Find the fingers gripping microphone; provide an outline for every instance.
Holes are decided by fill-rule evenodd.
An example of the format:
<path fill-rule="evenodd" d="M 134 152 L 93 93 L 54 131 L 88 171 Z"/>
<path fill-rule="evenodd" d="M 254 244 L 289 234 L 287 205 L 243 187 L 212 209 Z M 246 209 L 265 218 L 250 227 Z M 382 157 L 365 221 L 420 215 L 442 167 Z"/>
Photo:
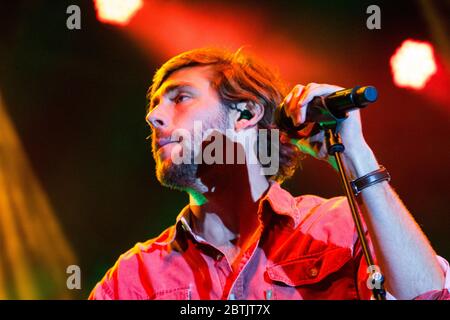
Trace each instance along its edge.
<path fill-rule="evenodd" d="M 347 116 L 347 112 L 367 106 L 368 104 L 376 101 L 378 96 L 376 88 L 372 86 L 366 86 L 362 87 L 358 86 L 353 88 L 340 90 L 327 96 L 319 96 L 314 98 L 307 106 L 307 110 L 305 123 L 312 123 L 324 124 L 332 122 L 338 122 L 344 120 Z M 303 124 L 296 127 L 293 123 L 291 118 L 286 115 L 284 104 L 280 104 L 275 111 L 274 118 L 275 122 L 279 128 L 289 132 L 290 131 L 298 131 L 304 126 Z"/>

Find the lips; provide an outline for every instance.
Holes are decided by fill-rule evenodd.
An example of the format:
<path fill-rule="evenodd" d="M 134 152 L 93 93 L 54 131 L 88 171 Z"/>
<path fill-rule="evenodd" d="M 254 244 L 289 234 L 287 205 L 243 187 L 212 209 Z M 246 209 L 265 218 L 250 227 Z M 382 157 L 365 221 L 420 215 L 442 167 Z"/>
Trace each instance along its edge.
<path fill-rule="evenodd" d="M 157 151 L 161 148 L 168 144 L 176 142 L 177 141 L 173 141 L 169 139 L 161 139 L 157 140 L 155 145 L 156 147 L 156 151 Z"/>

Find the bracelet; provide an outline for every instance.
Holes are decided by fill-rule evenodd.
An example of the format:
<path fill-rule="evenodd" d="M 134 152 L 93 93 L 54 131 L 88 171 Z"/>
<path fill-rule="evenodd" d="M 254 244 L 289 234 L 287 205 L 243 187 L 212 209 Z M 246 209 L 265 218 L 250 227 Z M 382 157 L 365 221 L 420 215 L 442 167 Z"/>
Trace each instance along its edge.
<path fill-rule="evenodd" d="M 388 181 L 388 183 L 391 179 L 390 175 L 386 169 L 385 167 L 380 165 L 380 168 L 365 175 L 350 182 L 353 191 L 355 196 L 356 196 L 364 189 L 371 186 L 383 181 Z"/>

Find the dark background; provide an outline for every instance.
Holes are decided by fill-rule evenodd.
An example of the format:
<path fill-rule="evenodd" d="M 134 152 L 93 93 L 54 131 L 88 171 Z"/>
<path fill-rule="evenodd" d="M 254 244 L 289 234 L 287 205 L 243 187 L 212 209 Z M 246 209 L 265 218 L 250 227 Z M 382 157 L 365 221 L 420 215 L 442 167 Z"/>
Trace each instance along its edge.
<path fill-rule="evenodd" d="M 156 236 L 173 222 L 178 212 L 188 202 L 185 194 L 162 188 L 156 180 L 149 142 L 145 138 L 150 133 L 145 122 L 146 92 L 156 68 L 173 54 L 203 45 L 201 35 L 172 32 L 164 22 L 170 21 L 172 9 L 161 6 L 160 24 L 153 19 L 138 18 L 152 25 L 152 30 L 162 37 L 168 32 L 166 40 L 135 36 L 136 23 L 128 28 L 101 23 L 96 18 L 93 4 L 88 1 L 2 1 L 0 7 L 0 88 L 4 102 L 35 171 L 49 197 L 60 224 L 79 261 L 83 276 L 82 289 L 77 296 L 84 299 L 95 284 L 120 255 L 136 243 Z M 381 97 L 377 103 L 362 112 L 365 137 L 379 160 L 391 172 L 392 184 L 425 232 L 437 252 L 444 257 L 450 258 L 448 171 L 449 155 L 449 124 L 448 71 L 444 54 L 435 45 L 440 71 L 428 84 L 446 88 L 439 101 L 422 92 L 398 88 L 393 84 L 388 59 L 405 38 L 433 41 L 429 26 L 422 13 L 419 2 L 413 1 L 274 1 L 191 1 L 166 1 L 178 8 L 177 17 L 187 15 L 186 20 L 173 20 L 173 25 L 182 24 L 193 26 L 203 20 L 189 20 L 189 13 L 207 14 L 211 5 L 213 14 L 227 7 L 226 15 L 236 13 L 237 25 L 224 24 L 224 34 L 233 28 L 244 28 L 236 33 L 259 35 L 271 32 L 267 39 L 256 36 L 250 40 L 255 54 L 259 53 L 275 66 L 279 64 L 306 65 L 301 55 L 291 60 L 277 59 L 286 49 L 273 41 L 275 34 L 279 34 L 308 59 L 315 62 L 319 67 L 305 67 L 305 72 L 288 73 L 289 68 L 280 69 L 290 84 L 314 82 L 330 83 L 348 87 L 358 84 L 372 84 L 378 88 Z M 305 159 L 302 170 L 283 185 L 294 194 L 315 194 L 326 197 L 342 195 L 337 175 L 327 164 L 311 159 Z M 367 15 L 364 10 L 371 4 L 379 4 L 382 16 L 382 30 L 368 30 L 365 25 Z M 82 30 L 66 29 L 66 9 L 69 4 L 79 4 L 82 14 Z M 434 1 L 443 21 L 449 20 L 449 6 L 447 1 Z M 240 43 L 242 37 L 220 44 L 221 34 L 210 31 L 220 45 Z M 255 24 L 252 15 L 253 10 L 259 18 Z"/>

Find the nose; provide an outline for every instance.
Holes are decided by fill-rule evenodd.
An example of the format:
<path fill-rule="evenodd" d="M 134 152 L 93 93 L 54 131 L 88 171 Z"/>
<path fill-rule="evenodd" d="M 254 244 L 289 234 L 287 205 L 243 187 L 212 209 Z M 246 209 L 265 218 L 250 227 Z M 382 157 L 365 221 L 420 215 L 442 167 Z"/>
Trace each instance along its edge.
<path fill-rule="evenodd" d="M 166 126 L 167 125 L 167 121 L 165 120 L 163 115 L 162 115 L 160 111 L 159 113 L 158 106 L 150 111 L 149 112 L 146 117 L 146 120 L 148 124 L 152 127 L 156 129 L 160 129 Z"/>

